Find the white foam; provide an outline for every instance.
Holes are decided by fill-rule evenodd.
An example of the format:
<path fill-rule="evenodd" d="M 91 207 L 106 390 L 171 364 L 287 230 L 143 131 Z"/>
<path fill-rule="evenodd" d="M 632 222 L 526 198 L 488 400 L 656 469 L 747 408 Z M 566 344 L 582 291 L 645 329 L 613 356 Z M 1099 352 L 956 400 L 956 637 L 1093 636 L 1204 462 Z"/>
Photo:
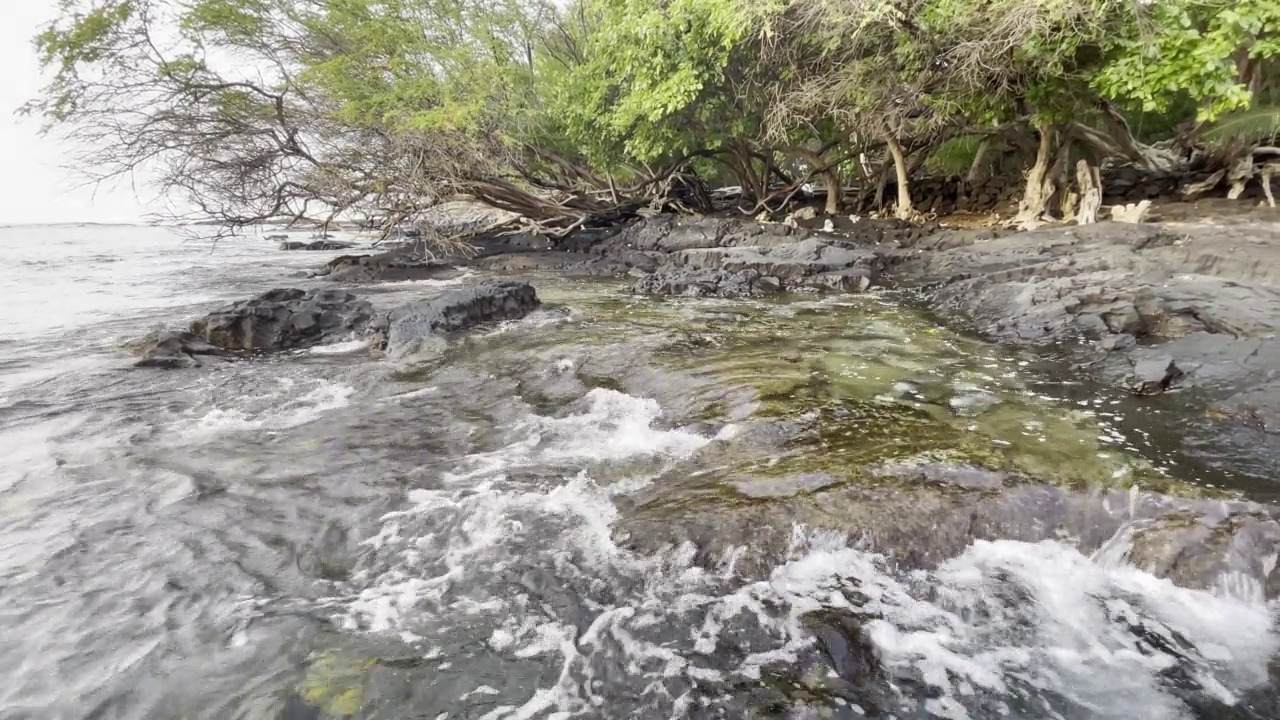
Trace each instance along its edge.
<path fill-rule="evenodd" d="M 395 288 L 446 288 L 465 284 L 475 279 L 475 272 L 469 269 L 454 277 L 388 281 L 378 282 L 379 289 L 384 292 Z"/>
<path fill-rule="evenodd" d="M 585 395 L 586 412 L 558 418 L 531 415 L 512 431 L 520 439 L 496 451 L 471 455 L 444 479 L 455 484 L 482 478 L 500 477 L 515 469 L 572 461 L 597 463 L 656 457 L 687 458 L 711 440 L 690 431 L 657 429 L 652 426 L 663 415 L 659 404 L 651 399 L 635 397 L 609 389 L 597 388 Z"/>
<path fill-rule="evenodd" d="M 370 346 L 369 340 L 351 340 L 345 342 L 333 343 L 314 347 L 309 350 L 309 354 L 322 356 L 345 355 L 359 353 L 368 350 Z"/>
<path fill-rule="evenodd" d="M 547 459 L 619 460 L 634 457 L 665 455 L 681 458 L 689 456 L 709 442 L 707 438 L 687 431 L 654 429 L 651 425 L 663 415 L 656 400 L 638 398 L 608 389 L 596 388 L 587 395 L 590 407 L 587 413 L 560 419 L 545 419 L 540 422 L 551 440 L 543 449 L 542 456 Z"/>
<path fill-rule="evenodd" d="M 733 605 L 759 605 L 763 600 L 792 608 L 787 640 L 777 652 L 794 649 L 803 637 L 796 624 L 801 613 L 820 607 L 841 607 L 866 618 L 865 628 L 882 661 L 895 670 L 918 678 L 941 696 L 927 709 L 938 718 L 969 718 L 962 701 L 976 689 L 1004 697 L 1036 698 L 1043 690 L 1060 695 L 1076 707 L 1094 709 L 1100 717 L 1178 718 L 1185 710 L 1160 675 L 1179 663 L 1206 692 L 1229 704 L 1237 700 L 1227 688 L 1248 688 L 1267 683 L 1266 662 L 1280 647 L 1267 606 L 1184 588 L 1129 567 L 1104 567 L 1061 543 L 979 542 L 934 573 L 917 572 L 897 579 L 882 558 L 848 548 L 818 549 L 779 568 L 768 582 L 746 587 Z M 842 591 L 855 586 L 860 594 L 857 605 Z M 1153 637 L 1176 651 L 1162 650 Z"/>
<path fill-rule="evenodd" d="M 213 407 L 185 427 L 184 434 L 204 435 L 252 430 L 282 430 L 300 426 L 315 421 L 330 411 L 349 406 L 355 390 L 352 386 L 319 380 L 311 390 L 299 396 L 292 396 L 288 389 L 292 379 L 285 378 L 282 384 L 283 391 L 277 394 L 258 397 L 244 397 L 236 399 L 242 406 Z"/>
<path fill-rule="evenodd" d="M 384 402 L 400 401 L 424 397 L 438 392 L 439 388 L 435 386 L 430 386 L 420 389 L 397 394 L 389 396 L 383 399 Z"/>
<path fill-rule="evenodd" d="M 485 334 L 490 335 L 500 335 L 516 330 L 534 329 L 571 322 L 575 319 L 572 314 L 563 311 L 542 309 L 533 311 L 521 319 L 504 321 L 499 323 Z"/>

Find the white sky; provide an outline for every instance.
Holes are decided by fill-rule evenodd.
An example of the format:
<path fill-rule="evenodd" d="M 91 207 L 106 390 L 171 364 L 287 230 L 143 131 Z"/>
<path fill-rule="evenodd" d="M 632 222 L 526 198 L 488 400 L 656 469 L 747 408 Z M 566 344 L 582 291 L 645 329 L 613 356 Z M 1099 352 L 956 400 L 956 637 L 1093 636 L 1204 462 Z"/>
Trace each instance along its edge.
<path fill-rule="evenodd" d="M 0 224 L 58 222 L 123 222 L 140 219 L 150 210 L 157 209 L 153 192 L 142 186 L 137 193 L 125 182 L 112 187 L 82 187 L 84 180 L 73 171 L 64 168 L 71 162 L 70 149 L 56 139 L 39 137 L 39 119 L 17 117 L 13 111 L 37 94 L 43 83 L 31 41 L 32 36 L 54 16 L 57 0 L 0 0 L 0 169 Z"/>

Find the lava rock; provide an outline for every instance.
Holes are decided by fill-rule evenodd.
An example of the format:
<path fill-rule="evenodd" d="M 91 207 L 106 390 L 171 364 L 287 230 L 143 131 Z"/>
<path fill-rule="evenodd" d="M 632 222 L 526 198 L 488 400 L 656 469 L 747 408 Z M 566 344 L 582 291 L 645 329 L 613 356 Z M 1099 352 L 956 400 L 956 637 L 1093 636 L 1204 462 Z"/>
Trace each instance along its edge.
<path fill-rule="evenodd" d="M 348 283 L 398 282 L 449 278 L 460 273 L 452 263 L 425 259 L 408 250 L 396 250 L 390 252 L 368 255 L 346 255 L 335 258 L 315 273 L 315 277 L 322 277 L 329 281 Z"/>
<path fill-rule="evenodd" d="M 786 289 L 783 281 L 777 277 L 762 275 L 759 271 L 751 269 L 737 270 L 710 270 L 669 267 L 642 277 L 631 286 L 631 291 L 638 294 L 655 295 L 734 298 L 767 296 L 782 293 Z"/>
<path fill-rule="evenodd" d="M 389 356 L 399 358 L 414 354 L 433 338 L 468 329 L 484 323 L 522 318 L 540 306 L 536 291 L 527 281 L 491 280 L 468 287 L 449 291 L 433 299 L 404 305 L 392 311 L 386 319 L 386 350 Z"/>
<path fill-rule="evenodd" d="M 1103 350 L 1109 352 L 1124 350 L 1131 348 L 1136 344 L 1136 340 L 1133 336 L 1126 333 L 1104 336 L 1099 343 L 1099 347 Z"/>
<path fill-rule="evenodd" d="M 191 328 L 192 333 L 211 345 L 225 350 L 238 351 L 280 350 L 312 346 L 333 337 L 363 331 L 374 316 L 371 304 L 346 291 L 325 291 L 309 292 L 298 289 L 274 289 L 256 298 L 229 305 L 194 322 Z"/>
<path fill-rule="evenodd" d="M 872 273 L 865 268 L 856 267 L 837 271 L 821 273 L 805 279 L 802 283 L 807 287 L 843 293 L 857 293 L 865 291 L 873 285 Z"/>
<path fill-rule="evenodd" d="M 280 243 L 280 250 L 287 251 L 328 251 L 352 249 L 357 246 L 354 243 L 330 240 L 319 240 L 310 242 L 300 241 L 286 241 Z"/>
<path fill-rule="evenodd" d="M 1167 356 L 1163 356 L 1155 358 L 1144 359 L 1135 363 L 1130 385 L 1131 392 L 1141 395 L 1154 395 L 1168 390 L 1173 383 L 1184 374 L 1171 357 Z"/>

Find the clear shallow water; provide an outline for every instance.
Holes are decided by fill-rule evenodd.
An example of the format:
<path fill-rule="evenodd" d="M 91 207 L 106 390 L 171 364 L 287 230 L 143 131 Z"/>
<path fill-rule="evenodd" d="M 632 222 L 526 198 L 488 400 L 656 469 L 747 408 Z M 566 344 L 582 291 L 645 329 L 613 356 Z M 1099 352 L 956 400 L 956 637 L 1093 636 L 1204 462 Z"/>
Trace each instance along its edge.
<path fill-rule="evenodd" d="M 173 326 L 219 302 L 302 281 L 286 276 L 324 261 L 326 254 L 280 252 L 259 239 L 200 245 L 154 228 L 0 228 L 0 247 L 22 267 L 0 282 L 0 610 L 3 718 L 427 718 L 710 717 L 1093 718 L 1264 717 L 1273 694 L 1268 668 L 1280 645 L 1261 587 L 1233 575 L 1187 590 L 1127 565 L 1126 503 L 1092 517 L 1118 517 L 1096 544 L 1047 528 L 1017 538 L 948 539 L 950 510 L 967 508 L 971 495 L 924 485 L 877 484 L 870 470 L 890 463 L 961 462 L 1037 474 L 1069 487 L 1179 488 L 1176 464 L 1129 441 L 1108 419 L 1123 409 L 1107 397 L 1062 401 L 1034 387 L 1021 358 L 951 335 L 881 298 L 796 303 L 654 302 L 621 298 L 614 287 L 540 280 L 541 295 L 555 307 L 458 343 L 446 357 L 419 369 L 391 368 L 347 347 L 179 372 L 133 371 L 119 345 L 159 325 Z M 904 531 L 922 528 L 938 560 L 904 568 L 892 560 Z M 374 294 L 383 305 L 434 290 L 426 285 L 401 284 Z"/>

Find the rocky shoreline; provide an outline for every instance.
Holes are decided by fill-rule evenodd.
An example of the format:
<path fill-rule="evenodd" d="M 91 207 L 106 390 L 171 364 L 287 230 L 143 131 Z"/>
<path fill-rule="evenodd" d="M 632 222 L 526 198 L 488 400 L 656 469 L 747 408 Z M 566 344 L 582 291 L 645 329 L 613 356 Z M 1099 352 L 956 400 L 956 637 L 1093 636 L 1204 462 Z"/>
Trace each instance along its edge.
<path fill-rule="evenodd" d="M 158 334 L 142 345 L 141 367 L 190 367 L 208 359 L 235 358 L 260 352 L 303 348 L 355 336 L 380 357 L 410 361 L 439 351 L 447 337 L 486 323 L 521 318 L 540 305 L 528 281 L 501 277 L 535 271 L 631 278 L 626 292 L 653 295 L 746 297 L 891 291 L 926 307 L 943 322 L 994 341 L 1041 348 L 1084 374 L 1171 411 L 1182 423 L 1168 431 L 1185 440 L 1187 452 L 1208 463 L 1270 482 L 1280 468 L 1280 357 L 1276 332 L 1280 321 L 1280 221 L 1234 220 L 1054 227 L 1016 234 L 994 229 L 951 229 L 872 219 L 849 220 L 824 230 L 793 224 L 761 224 L 736 218 L 659 216 L 612 228 L 580 231 L 560 240 L 525 235 L 480 237 L 472 256 L 425 261 L 405 249 L 336 258 L 311 277 L 343 287 L 391 281 L 450 278 L 474 270 L 492 277 L 381 313 L 356 293 L 341 289 L 283 289 L 217 310 L 184 331 Z M 1228 570 L 1248 579 L 1269 598 L 1280 594 L 1280 573 L 1265 558 L 1280 548 L 1279 493 L 1251 497 L 1256 502 L 1182 499 L 1145 492 L 1079 492 L 976 468 L 937 465 L 881 469 L 894 482 L 823 491 L 822 502 L 847 509 L 880 548 L 910 565 L 932 565 L 976 539 L 1016 538 L 1032 542 L 1069 532 L 1083 551 L 1109 553 L 1186 586 L 1206 587 Z M 694 538 L 706 552 L 755 537 L 749 529 L 765 527 L 783 543 L 789 506 L 811 502 L 803 492 L 789 501 L 729 506 L 709 528 L 670 522 L 672 515 L 660 509 L 651 528 L 648 510 L 662 506 L 660 485 L 656 496 L 639 499 L 622 528 L 640 547 Z M 1122 525 L 1133 532 L 1117 541 Z"/>
<path fill-rule="evenodd" d="M 901 289 L 947 324 L 997 342 L 1048 348 L 1095 380 L 1137 395 L 1165 395 L 1150 402 L 1180 409 L 1180 428 L 1192 454 L 1216 467 L 1271 480 L 1280 469 L 1280 217 L 1235 213 L 1218 219 L 1180 219 L 1140 224 L 1105 222 L 1094 225 L 1049 227 L 1020 234 L 997 228 L 960 229 L 868 218 L 815 219 L 766 224 L 734 217 L 659 216 L 604 229 L 583 229 L 559 239 L 527 234 L 479 236 L 469 256 L 425 260 L 408 248 L 339 256 L 311 275 L 340 287 L 455 277 L 470 269 L 504 276 L 539 270 L 579 275 L 631 278 L 630 292 L 651 295 L 754 297 L 799 293 L 854 293 L 877 289 Z M 306 345 L 338 333 L 360 331 L 379 336 L 373 344 L 385 349 L 389 324 L 346 291 L 278 290 L 290 296 L 284 305 L 265 297 L 224 310 L 188 331 L 149 338 L 142 348 L 145 366 L 184 366 L 196 357 Z M 258 317 L 257 340 L 219 336 L 245 316 Z M 274 323 L 263 337 L 261 320 L 269 315 Z M 480 311 L 473 322 L 493 319 Z"/>
<path fill-rule="evenodd" d="M 1086 226 L 1060 226 L 1019 233 L 995 229 L 962 230 L 874 219 L 843 220 L 831 232 L 790 224 L 760 224 L 734 218 L 691 218 L 663 216 L 603 231 L 582 231 L 556 244 L 539 244 L 524 237 L 483 239 L 480 255 L 464 264 L 497 272 L 550 269 L 587 275 L 631 276 L 631 292 L 656 295 L 761 296 L 788 293 L 860 292 L 876 288 L 905 290 L 946 323 L 997 342 L 1047 348 L 1099 381 L 1137 395 L 1166 395 L 1150 402 L 1183 407 L 1190 449 L 1218 468 L 1240 468 L 1270 480 L 1280 468 L 1280 218 L 1252 217 L 1134 224 L 1107 222 Z"/>

